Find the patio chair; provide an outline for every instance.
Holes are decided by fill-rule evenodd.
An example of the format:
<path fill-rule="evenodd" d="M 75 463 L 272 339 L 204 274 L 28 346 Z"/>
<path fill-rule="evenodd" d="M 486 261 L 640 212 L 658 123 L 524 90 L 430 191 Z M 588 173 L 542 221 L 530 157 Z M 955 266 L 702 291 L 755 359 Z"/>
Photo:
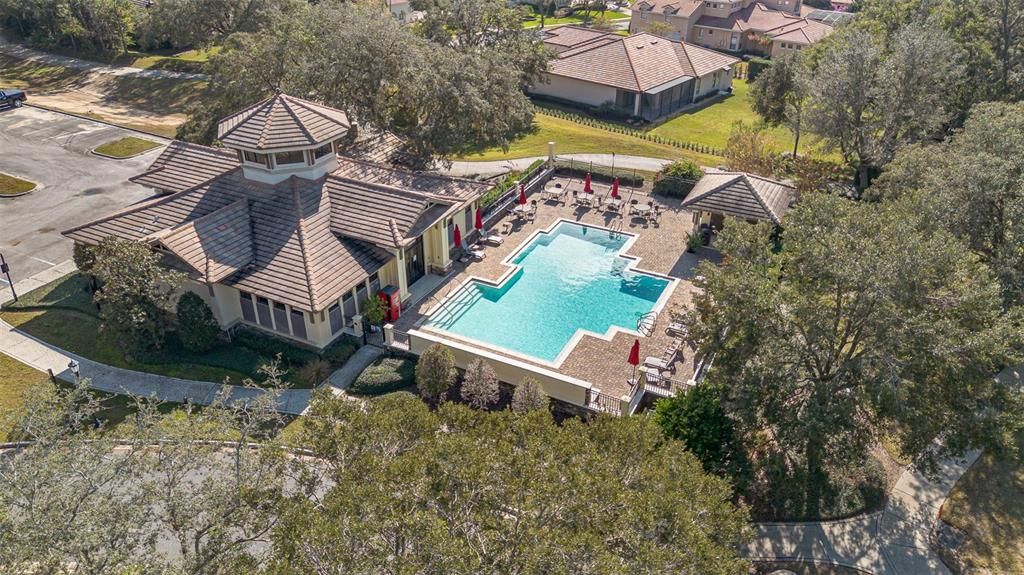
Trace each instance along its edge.
<path fill-rule="evenodd" d="M 666 328 L 666 333 L 670 335 L 684 337 L 688 337 L 688 329 L 686 324 L 680 321 L 674 321 L 669 324 Z"/>
<path fill-rule="evenodd" d="M 497 247 L 502 245 L 504 241 L 504 237 L 498 234 L 490 233 L 482 237 L 479 241 L 483 244 L 488 246 Z"/>
<path fill-rule="evenodd" d="M 677 338 L 667 347 L 663 355 L 663 360 L 670 364 L 674 362 L 678 355 L 683 343 L 682 339 Z"/>
<path fill-rule="evenodd" d="M 482 250 L 467 248 L 463 248 L 462 255 L 458 260 L 462 263 L 468 263 L 472 261 L 481 261 L 485 259 L 486 253 Z"/>
<path fill-rule="evenodd" d="M 639 202 L 637 199 L 631 199 L 629 202 L 629 209 L 628 213 L 629 215 L 633 215 L 637 213 L 636 209 L 635 209 Z"/>
<path fill-rule="evenodd" d="M 661 371 L 668 371 L 674 373 L 675 369 L 672 363 L 665 361 L 665 359 L 651 356 L 647 356 L 642 364 L 647 367 L 652 367 Z"/>

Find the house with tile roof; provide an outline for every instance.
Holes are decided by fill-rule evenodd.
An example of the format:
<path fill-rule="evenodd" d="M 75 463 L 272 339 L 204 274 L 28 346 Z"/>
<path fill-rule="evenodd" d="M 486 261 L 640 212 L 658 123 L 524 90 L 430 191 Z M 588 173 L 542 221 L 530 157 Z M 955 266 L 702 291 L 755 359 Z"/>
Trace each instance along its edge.
<path fill-rule="evenodd" d="M 148 243 L 170 266 L 187 272 L 186 289 L 201 296 L 225 330 L 237 324 L 249 325 L 320 348 L 352 329 L 365 301 L 389 285 L 397 287 L 403 301 L 411 301 L 417 282 L 432 273 L 446 273 L 458 248 L 451 243 L 456 224 L 465 232 L 471 229 L 479 199 L 492 186 L 471 180 L 405 171 L 385 162 L 396 146 L 394 137 L 371 132 L 364 137 L 342 111 L 279 93 L 219 122 L 220 148 L 172 141 L 146 171 L 130 180 L 156 190 L 156 197 L 62 233 L 79 244 L 94 245 L 111 236 Z"/>
<path fill-rule="evenodd" d="M 739 60 L 734 57 L 683 42 L 675 41 L 645 33 L 625 36 L 572 26 L 566 26 L 545 31 L 545 43 L 555 54 L 543 79 L 529 89 L 532 94 L 586 107 L 612 106 L 627 115 L 652 120 L 671 114 L 706 97 L 731 89 L 732 68 Z"/>
<path fill-rule="evenodd" d="M 721 229 L 725 218 L 729 216 L 750 222 L 767 221 L 780 226 L 785 215 L 796 198 L 796 189 L 789 184 L 748 173 L 713 170 L 708 170 L 689 193 L 683 202 L 682 207 L 692 211 L 695 225 L 708 224 L 717 229 Z"/>
<path fill-rule="evenodd" d="M 829 23 L 807 18 L 815 9 L 803 5 L 803 0 L 640 0 L 633 5 L 630 26 L 631 33 L 646 30 L 656 22 L 668 24 L 674 32 L 671 38 L 726 52 L 755 54 L 770 57 L 787 50 L 799 50 L 827 36 L 834 27 Z"/>

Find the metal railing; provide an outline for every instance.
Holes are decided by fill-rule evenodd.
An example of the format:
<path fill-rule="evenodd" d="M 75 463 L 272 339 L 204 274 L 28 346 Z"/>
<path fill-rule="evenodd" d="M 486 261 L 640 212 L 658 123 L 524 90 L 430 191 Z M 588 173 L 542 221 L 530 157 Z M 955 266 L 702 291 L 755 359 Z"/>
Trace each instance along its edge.
<path fill-rule="evenodd" d="M 619 398 L 606 394 L 594 389 L 588 389 L 586 399 L 586 406 L 592 410 L 617 416 L 621 415 L 621 401 Z"/>
<path fill-rule="evenodd" d="M 505 192 L 483 210 L 482 217 L 485 228 L 489 228 L 506 213 L 507 209 L 517 200 L 519 193 L 519 183 L 522 183 L 528 197 L 541 188 L 550 177 L 554 170 L 546 162 L 537 166 L 532 170 L 520 175 L 518 181 L 513 183 Z"/>

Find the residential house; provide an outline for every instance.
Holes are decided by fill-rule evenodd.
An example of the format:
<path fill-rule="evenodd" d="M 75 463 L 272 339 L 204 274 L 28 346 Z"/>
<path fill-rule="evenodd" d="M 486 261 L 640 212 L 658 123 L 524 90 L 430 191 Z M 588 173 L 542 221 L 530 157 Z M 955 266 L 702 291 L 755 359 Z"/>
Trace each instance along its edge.
<path fill-rule="evenodd" d="M 738 62 L 736 58 L 684 42 L 674 41 L 645 33 L 636 34 L 627 37 L 574 26 L 564 26 L 545 32 L 545 44 L 556 54 L 542 80 L 530 88 L 531 94 L 589 107 L 610 106 L 627 115 L 652 120 L 668 115 L 704 98 L 731 89 L 732 67 Z"/>
<path fill-rule="evenodd" d="M 668 24 L 673 31 L 671 38 L 722 51 L 770 56 L 785 50 L 799 49 L 822 38 L 833 30 L 828 22 L 807 18 L 815 10 L 804 6 L 802 0 L 724 0 L 718 1 L 696 0 L 641 0 L 633 5 L 630 31 L 637 32 L 649 29 L 656 21 Z"/>
<path fill-rule="evenodd" d="M 706 224 L 716 229 L 721 229 L 726 215 L 750 222 L 767 221 L 777 225 L 781 224 L 786 213 L 796 198 L 796 190 L 790 184 L 743 172 L 733 172 L 708 169 L 683 201 L 682 207 L 692 212 L 694 223 L 698 226 Z"/>
<path fill-rule="evenodd" d="M 361 306 L 384 286 L 398 286 L 403 302 L 411 299 L 419 281 L 430 273 L 446 273 L 458 248 L 451 243 L 455 224 L 469 231 L 479 199 L 491 186 L 476 181 L 403 171 L 386 163 L 397 150 L 396 139 L 385 134 L 361 134 L 343 112 L 309 101 L 279 94 L 220 121 L 217 134 L 223 149 L 173 141 L 144 173 L 131 179 L 160 193 L 155 198 L 63 232 L 77 243 L 91 245 L 111 236 L 144 242 L 163 255 L 163 262 L 189 274 L 185 288 L 203 297 L 224 329 L 243 323 L 321 348 L 352 328 Z"/>

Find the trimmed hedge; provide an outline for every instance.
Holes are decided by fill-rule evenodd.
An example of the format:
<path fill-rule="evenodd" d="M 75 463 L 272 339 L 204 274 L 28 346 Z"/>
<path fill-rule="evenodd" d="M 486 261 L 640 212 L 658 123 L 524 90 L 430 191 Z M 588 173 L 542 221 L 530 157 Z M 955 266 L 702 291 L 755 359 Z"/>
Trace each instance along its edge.
<path fill-rule="evenodd" d="M 253 329 L 247 328 L 240 328 L 235 333 L 232 339 L 235 343 L 244 347 L 268 359 L 272 359 L 280 355 L 284 369 L 296 369 L 320 357 L 312 348 L 305 348 L 278 338 L 263 334 Z"/>
<path fill-rule="evenodd" d="M 393 392 L 411 386 L 415 385 L 415 361 L 404 357 L 386 357 L 377 359 L 360 374 L 349 388 L 350 393 L 360 395 L 380 395 Z"/>
<path fill-rule="evenodd" d="M 771 65 L 771 61 L 761 58 L 752 58 L 748 63 L 748 71 L 747 73 L 749 82 L 754 82 L 762 71 Z"/>

